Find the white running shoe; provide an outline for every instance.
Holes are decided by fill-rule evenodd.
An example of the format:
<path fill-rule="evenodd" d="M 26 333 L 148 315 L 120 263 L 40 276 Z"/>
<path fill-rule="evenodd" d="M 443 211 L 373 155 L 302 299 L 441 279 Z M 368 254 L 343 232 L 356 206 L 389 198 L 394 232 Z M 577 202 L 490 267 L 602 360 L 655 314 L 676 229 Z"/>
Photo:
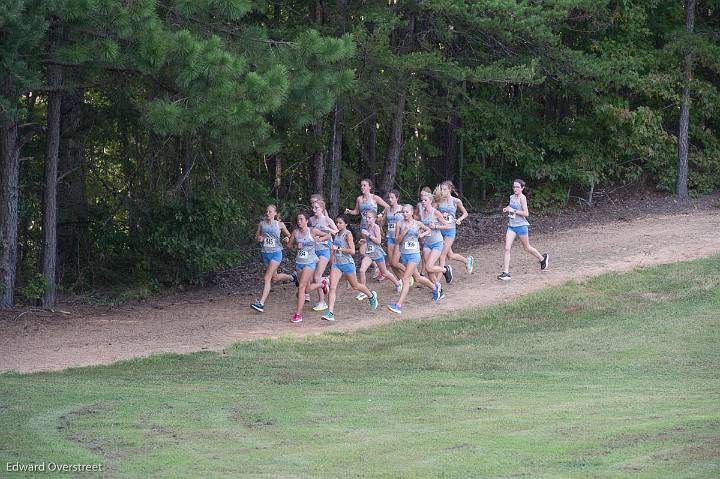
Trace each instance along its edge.
<path fill-rule="evenodd" d="M 361 301 L 366 299 L 369 297 L 364 293 L 361 292 L 357 294 L 355 298 L 356 300 Z"/>
<path fill-rule="evenodd" d="M 320 311 L 324 311 L 328 309 L 328 304 L 324 302 L 319 302 L 313 308 L 313 310 L 318 312 Z"/>

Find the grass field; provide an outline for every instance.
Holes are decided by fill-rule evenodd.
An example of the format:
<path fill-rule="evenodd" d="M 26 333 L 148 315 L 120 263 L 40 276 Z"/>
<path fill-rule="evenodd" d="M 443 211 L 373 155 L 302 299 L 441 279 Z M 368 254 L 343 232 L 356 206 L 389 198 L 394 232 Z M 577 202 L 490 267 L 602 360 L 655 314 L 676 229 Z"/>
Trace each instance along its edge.
<path fill-rule="evenodd" d="M 29 375 L 0 375 L 0 476 L 6 475 L 6 463 L 103 464 L 105 477 L 238 477 L 630 477 L 635 478 L 720 477 L 720 256 L 704 260 L 603 276 L 587 282 L 550 289 L 498 307 L 473 310 L 428 321 L 407 321 L 361 332 L 239 343 L 224 354 L 163 355 L 106 366 Z"/>

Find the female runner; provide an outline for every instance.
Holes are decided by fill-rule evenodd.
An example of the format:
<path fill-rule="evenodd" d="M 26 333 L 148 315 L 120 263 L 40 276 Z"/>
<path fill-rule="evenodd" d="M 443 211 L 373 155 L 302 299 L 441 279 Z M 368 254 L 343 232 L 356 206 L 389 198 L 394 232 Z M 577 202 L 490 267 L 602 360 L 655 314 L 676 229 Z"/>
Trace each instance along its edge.
<path fill-rule="evenodd" d="M 410 278 L 414 278 L 417 283 L 434 291 L 435 285 L 427 278 L 419 274 L 417 267 L 420 262 L 420 248 L 419 239 L 431 234 L 430 229 L 418 221 L 414 219 L 413 205 L 407 204 L 403 206 L 403 219 L 396 224 L 396 233 L 395 242 L 399 245 L 401 256 L 401 261 L 405 265 L 405 269 L 402 279 L 402 290 L 399 298 L 397 302 L 386 306 L 392 312 L 398 314 L 402 314 L 402 306 L 408 294 L 410 286 Z"/>
<path fill-rule="evenodd" d="M 423 258 L 425 271 L 430 280 L 434 283 L 433 299 L 436 303 L 445 296 L 438 278 L 438 273 L 444 273 L 446 269 L 436 264 L 440 257 L 444 243 L 441 231 L 451 228 L 440 212 L 432 206 L 433 200 L 433 194 L 425 192 L 421 196 L 421 208 L 419 212 L 420 221 L 431 231 L 431 235 L 427 236 L 423 243 Z"/>
<path fill-rule="evenodd" d="M 452 251 L 452 246 L 456 237 L 456 226 L 461 224 L 464 219 L 469 215 L 460 199 L 451 194 L 456 191 L 452 182 L 448 180 L 443 182 L 437 186 L 434 192 L 434 196 L 438 210 L 442 213 L 450 228 L 441 231 L 444 241 L 443 249 L 440 257 L 439 264 L 445 268 L 445 279 L 447 283 L 451 283 L 453 279 L 453 274 L 452 265 L 446 264 L 447 258 L 464 263 L 469 274 L 472 274 L 474 266 L 474 260 L 473 256 L 464 257 Z M 460 209 L 461 215 L 457 218 L 456 211 Z"/>
<path fill-rule="evenodd" d="M 507 214 L 509 219 L 504 248 L 504 259 L 503 270 L 497 279 L 505 281 L 511 280 L 511 276 L 509 272 L 510 254 L 512 245 L 516 237 L 518 237 L 525 251 L 537 258 L 539 261 L 541 270 L 545 270 L 549 264 L 549 253 L 541 254 L 533 247 L 529 244 L 528 229 L 529 224 L 527 220 L 529 213 L 526 196 L 523 193 L 525 182 L 520 179 L 513 180 L 513 190 L 514 194 L 510 196 L 508 205 L 502 209 L 502 212 Z"/>
<path fill-rule="evenodd" d="M 382 278 L 390 279 L 395 286 L 396 292 L 400 292 L 402 288 L 402 282 L 398 280 L 396 276 L 386 268 L 385 259 L 385 253 L 381 248 L 382 233 L 381 229 L 376 223 L 377 214 L 371 211 L 366 214 L 367 228 L 362 230 L 360 242 L 365 243 L 365 253 L 362 259 L 360 269 L 360 283 L 366 285 L 366 272 L 372 262 L 375 262 Z M 367 296 L 361 292 L 355 297 L 359 300 L 365 299 Z"/>
<path fill-rule="evenodd" d="M 275 205 L 268 205 L 265 214 L 265 219 L 259 222 L 256 234 L 256 239 L 261 245 L 261 255 L 263 263 L 266 268 L 264 276 L 264 285 L 262 294 L 260 299 L 253 303 L 250 307 L 258 312 L 264 312 L 264 306 L 270 291 L 272 282 L 293 280 L 298 285 L 297 274 L 293 271 L 290 275 L 276 272 L 283 258 L 283 248 L 280 237 L 282 233 L 282 242 L 288 243 L 290 235 L 284 223 L 278 220 L 277 209 Z"/>
<path fill-rule="evenodd" d="M 318 198 L 313 202 L 312 209 L 314 214 L 310 219 L 310 226 L 327 234 L 336 234 L 338 230 L 332 219 L 328 216 L 325 208 L 325 204 L 322 198 Z M 327 266 L 330 261 L 331 252 L 330 247 L 332 240 L 317 242 L 315 246 L 315 252 L 318 257 L 318 262 L 314 273 L 313 282 L 318 283 L 320 282 Z M 328 308 L 322 288 L 317 290 L 319 296 L 317 305 L 312 309 L 315 311 L 323 311 Z"/>
<path fill-rule="evenodd" d="M 377 292 L 369 290 L 366 286 L 359 283 L 356 276 L 356 272 L 353 256 L 355 253 L 355 247 L 352 233 L 347 229 L 348 223 L 346 216 L 340 216 L 335 220 L 339 231 L 332 242 L 333 260 L 330 273 L 330 291 L 328 297 L 329 308 L 321 318 L 330 321 L 334 321 L 334 307 L 337 295 L 337 287 L 340 280 L 343 276 L 349 282 L 352 288 L 366 295 L 370 301 L 370 305 L 373 310 L 377 309 L 378 303 Z"/>
<path fill-rule="evenodd" d="M 327 294 L 327 283 L 323 280 L 317 283 L 312 282 L 318 258 L 315 252 L 315 243 L 318 241 L 327 241 L 331 236 L 319 230 L 308 226 L 308 221 L 309 215 L 305 213 L 299 213 L 297 216 L 297 229 L 294 230 L 291 236 L 291 242 L 298 250 L 296 257 L 296 272 L 298 275 L 299 282 L 296 312 L 291 320 L 294 324 L 302 321 L 302 311 L 305 301 L 305 294 L 313 291 L 316 289 L 323 288 Z"/>
<path fill-rule="evenodd" d="M 387 242 L 387 255 L 390 265 L 397 277 L 401 277 L 405 269 L 400 260 L 400 254 L 399 247 L 395 244 L 396 223 L 403 219 L 402 208 L 398 203 L 400 196 L 398 190 L 392 190 L 387 194 L 389 207 L 386 211 L 385 219 L 387 226 L 386 240 Z"/>
<path fill-rule="evenodd" d="M 360 228 L 362 230 L 367 228 L 366 216 L 368 211 L 373 211 L 377 214 L 379 205 L 388 210 L 389 205 L 380 197 L 372 193 L 372 182 L 368 179 L 363 179 L 360 183 L 361 191 L 361 195 L 356 198 L 356 204 L 354 209 L 345 209 L 345 214 L 357 215 L 361 215 Z M 364 255 L 364 245 L 360 245 L 360 251 L 361 255 Z"/>

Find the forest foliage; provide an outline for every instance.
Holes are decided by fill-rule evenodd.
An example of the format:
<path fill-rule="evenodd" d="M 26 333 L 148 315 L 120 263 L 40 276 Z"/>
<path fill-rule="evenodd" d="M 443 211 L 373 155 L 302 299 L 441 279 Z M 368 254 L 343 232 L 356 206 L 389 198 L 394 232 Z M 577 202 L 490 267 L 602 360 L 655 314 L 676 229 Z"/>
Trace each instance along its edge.
<path fill-rule="evenodd" d="M 77 291 L 142 282 L 173 283 L 198 281 L 204 273 L 242 262 L 241 246 L 249 242 L 266 203 L 276 203 L 286 219 L 308 202 L 309 194 L 323 192 L 332 212 L 354 204 L 360 178 L 371 178 L 380 193 L 396 187 L 409 202 L 420 188 L 449 178 L 476 209 L 506 194 L 509 181 L 519 176 L 533 185 L 534 207 L 566 204 L 571 191 L 582 196 L 605 185 L 635 181 L 673 193 L 677 176 L 679 114 L 683 85 L 690 91 L 688 190 L 695 194 L 718 190 L 720 181 L 720 0 L 698 0 L 691 33 L 685 27 L 685 4 L 656 0 L 329 1 L 189 0 L 0 0 L 0 200 L 3 204 L 0 289 L 7 303 L 14 290 L 39 297 L 49 281 L 41 260 L 48 241 L 42 230 L 57 225 L 57 266 L 51 274 L 64 291 Z M 55 184 L 57 219 L 48 216 L 46 191 Z M 53 120 L 53 104 L 60 107 L 59 121 Z M 57 173 L 47 166 L 56 157 Z"/>

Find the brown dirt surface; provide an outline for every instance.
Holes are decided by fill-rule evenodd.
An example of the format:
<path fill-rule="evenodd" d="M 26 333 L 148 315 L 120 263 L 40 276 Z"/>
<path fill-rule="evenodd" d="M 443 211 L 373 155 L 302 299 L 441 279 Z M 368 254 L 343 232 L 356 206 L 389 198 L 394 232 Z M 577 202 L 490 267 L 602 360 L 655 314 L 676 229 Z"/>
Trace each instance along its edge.
<path fill-rule="evenodd" d="M 500 303 L 536 290 L 568 281 L 576 281 L 613 271 L 625 271 L 638 267 L 699 258 L 720 253 L 720 193 L 681 204 L 672 198 L 644 193 L 613 200 L 609 195 L 592 207 L 574 207 L 552 215 L 531 216 L 530 241 L 535 247 L 552 255 L 548 271 L 540 272 L 536 260 L 523 252 L 518 243 L 514 246 L 511 265 L 513 281 L 500 283 L 496 278 L 502 263 L 502 241 L 506 220 L 497 214 L 471 216 L 460 228 L 456 251 L 476 257 L 476 273 L 468 275 L 461 263 L 453 263 L 457 277 L 446 289 L 447 298 L 435 305 L 428 290 L 412 288 L 401 317 L 396 316 L 383 308 L 397 298 L 389 282 L 369 284 L 379 293 L 381 307 L 375 312 L 370 311 L 367 302 L 356 302 L 353 291 L 341 286 L 335 310 L 336 322 L 327 323 L 306 304 L 303 323 L 291 324 L 289 320 L 294 311 L 294 285 L 275 285 L 263 315 L 248 308 L 259 294 L 260 284 L 255 263 L 217 275 L 218 285 L 116 306 L 84 304 L 68 299 L 60 303 L 56 312 L 28 309 L 0 312 L 0 371 L 31 372 L 101 364 L 164 352 L 186 353 L 203 350 L 219 351 L 239 341 L 290 335 L 308 335 L 331 331 L 347 331 L 385 324 L 394 320 L 425 319 L 463 309 Z"/>

